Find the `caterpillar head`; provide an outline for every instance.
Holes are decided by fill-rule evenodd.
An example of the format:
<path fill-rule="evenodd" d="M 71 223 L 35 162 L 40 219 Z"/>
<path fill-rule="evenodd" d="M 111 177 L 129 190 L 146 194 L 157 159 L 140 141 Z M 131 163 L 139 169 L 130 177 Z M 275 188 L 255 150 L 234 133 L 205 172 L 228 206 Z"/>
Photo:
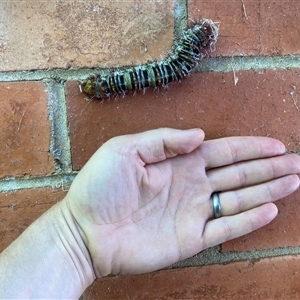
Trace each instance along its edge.
<path fill-rule="evenodd" d="M 94 97 L 101 99 L 107 98 L 111 95 L 110 94 L 109 88 L 106 80 L 101 80 L 100 76 L 92 76 L 85 81 L 80 83 L 80 90 L 86 94 L 90 97 Z"/>
<path fill-rule="evenodd" d="M 86 81 L 81 84 L 81 87 L 84 93 L 86 93 L 86 94 L 91 96 L 95 94 L 95 91 L 93 81 L 91 79 L 87 79 Z"/>

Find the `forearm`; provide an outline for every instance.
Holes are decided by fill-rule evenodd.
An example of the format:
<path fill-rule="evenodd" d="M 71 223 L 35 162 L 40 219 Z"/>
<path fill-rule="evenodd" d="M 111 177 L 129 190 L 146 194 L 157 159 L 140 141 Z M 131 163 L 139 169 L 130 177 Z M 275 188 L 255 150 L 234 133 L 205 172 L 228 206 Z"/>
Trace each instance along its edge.
<path fill-rule="evenodd" d="M 95 279 L 89 254 L 83 242 L 76 224 L 66 205 L 64 200 L 53 207 L 31 225 L 19 238 L 0 254 L 0 297 L 5 299 L 9 298 L 13 299 L 22 298 L 53 298 L 78 299 L 82 293 Z"/>

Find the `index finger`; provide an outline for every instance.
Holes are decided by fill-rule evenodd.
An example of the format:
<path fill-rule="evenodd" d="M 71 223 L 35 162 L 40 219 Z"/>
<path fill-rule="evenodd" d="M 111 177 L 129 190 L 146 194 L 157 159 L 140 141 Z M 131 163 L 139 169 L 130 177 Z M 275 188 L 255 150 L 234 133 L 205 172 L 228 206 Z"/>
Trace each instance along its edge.
<path fill-rule="evenodd" d="M 187 154 L 195 150 L 200 145 L 204 138 L 204 132 L 200 129 L 197 128 L 188 130 L 184 130 L 168 128 L 159 128 L 131 135 L 128 136 L 132 138 L 128 142 L 132 145 L 127 148 L 134 147 L 139 156 L 143 162 L 148 164 L 162 161 L 168 158 L 171 158 L 181 154 Z"/>
<path fill-rule="evenodd" d="M 205 141 L 200 145 L 199 150 L 201 155 L 205 161 L 207 169 L 219 167 L 235 163 L 241 161 L 275 156 L 282 155 L 287 151 L 283 143 L 273 138 L 263 137 L 228 137 L 213 140 Z"/>

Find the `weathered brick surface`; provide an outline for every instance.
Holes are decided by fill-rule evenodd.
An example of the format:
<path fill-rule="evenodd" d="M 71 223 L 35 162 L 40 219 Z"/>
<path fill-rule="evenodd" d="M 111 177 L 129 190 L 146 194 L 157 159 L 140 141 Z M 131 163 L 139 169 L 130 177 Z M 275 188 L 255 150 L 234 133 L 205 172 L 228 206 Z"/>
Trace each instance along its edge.
<path fill-rule="evenodd" d="M 1 239 L 0 248 L 0 252 L 2 251 L 14 240 L 35 220 L 47 210 L 65 196 L 66 192 L 61 190 L 48 188 L 43 188 L 39 189 L 32 189 L 15 191 L 0 193 L 0 233 Z"/>
<path fill-rule="evenodd" d="M 285 300 L 300 299 L 300 293 L 299 283 L 300 277 L 300 256 L 288 256 L 269 259 L 264 259 L 257 262 L 241 262 L 224 265 L 216 265 L 201 267 L 197 267 L 163 271 L 137 276 L 124 276 L 112 278 L 105 278 L 98 280 L 88 289 L 84 295 L 84 299 L 154 299 L 208 299 L 237 300 L 244 299 L 271 300 L 276 299 Z"/>
<path fill-rule="evenodd" d="M 102 102 L 95 100 L 87 102 L 80 93 L 76 82 L 67 82 L 67 98 L 68 114 L 70 125 L 72 154 L 74 170 L 80 169 L 88 159 L 105 141 L 114 136 L 128 133 L 132 133 L 164 126 L 182 128 L 200 127 L 204 129 L 207 139 L 229 136 L 244 135 L 255 135 L 270 136 L 281 139 L 290 151 L 299 151 L 300 127 L 299 110 L 297 102 L 299 95 L 298 87 L 299 69 L 292 70 L 244 71 L 234 73 L 215 73 L 193 74 L 181 83 L 170 84 L 168 90 L 153 91 L 147 90 L 144 96 L 141 92 L 134 96 L 128 95 L 124 98 L 106 100 Z M 234 76 L 239 79 L 235 86 L 234 82 Z"/>
<path fill-rule="evenodd" d="M 210 1 L 188 0 L 189 18 L 195 20 L 202 18 L 209 18 L 219 23 L 220 35 L 215 55 L 223 55 L 227 56 L 238 55 L 272 55 L 295 54 L 300 54 L 298 30 L 300 26 L 299 12 L 300 10 L 300 1 L 296 0 L 285 1 L 275 0 L 260 0 L 254 1 L 240 0 Z"/>
<path fill-rule="evenodd" d="M 127 64 L 131 61 L 138 62 L 146 62 L 150 57 L 158 59 L 169 50 L 173 42 L 173 32 L 174 24 L 172 0 L 156 1 L 112 1 L 106 0 L 98 1 L 94 0 L 90 1 L 79 0 L 75 1 L 37 1 L 33 6 L 27 1 L 0 1 L 0 71 L 57 68 L 80 67 L 108 67 Z"/>
<path fill-rule="evenodd" d="M 165 126 L 179 128 L 203 127 L 207 139 L 236 135 L 259 135 L 277 137 L 285 143 L 289 151 L 300 152 L 299 83 L 300 69 L 278 70 L 238 71 L 226 73 L 193 74 L 180 83 L 169 84 L 168 90 L 147 91 L 108 101 L 85 101 L 75 81 L 66 83 L 66 91 L 73 169 L 78 171 L 96 150 L 111 137 Z M 0 1 L 0 71 L 76 67 L 102 67 L 106 68 L 161 58 L 171 48 L 174 28 L 173 0 L 159 1 L 76 1 L 40 1 L 31 6 L 25 1 Z M 84 294 L 85 299 L 282 299 L 300 299 L 299 278 L 300 256 L 288 256 L 261 260 L 257 262 L 237 262 L 229 264 L 160 271 L 142 275 L 99 279 Z M 300 1 L 259 0 L 255 1 L 240 0 L 208 1 L 188 0 L 189 19 L 198 20 L 204 17 L 219 23 L 220 35 L 214 56 L 250 56 L 299 55 Z M 47 90 L 42 82 L 0 83 L 0 180 L 5 177 L 44 176 L 54 172 L 53 157 L 49 154 L 50 132 L 47 103 Z M 0 252 L 22 233 L 22 231 L 45 211 L 65 196 L 66 192 L 58 189 L 42 188 L 0 193 Z M 300 245 L 300 221 L 299 191 L 278 202 L 279 214 L 273 222 L 264 228 L 243 237 L 223 244 L 222 251 L 247 251 Z M 269 253 L 282 253 L 277 249 Z"/>
<path fill-rule="evenodd" d="M 16 176 L 16 177 L 28 175 L 32 176 L 48 174 L 54 172 L 53 157 L 49 152 L 50 138 L 50 124 L 48 118 L 47 99 L 47 95 L 44 84 L 40 82 L 19 82 L 17 83 L 0 83 L 0 178 L 8 176 Z"/>

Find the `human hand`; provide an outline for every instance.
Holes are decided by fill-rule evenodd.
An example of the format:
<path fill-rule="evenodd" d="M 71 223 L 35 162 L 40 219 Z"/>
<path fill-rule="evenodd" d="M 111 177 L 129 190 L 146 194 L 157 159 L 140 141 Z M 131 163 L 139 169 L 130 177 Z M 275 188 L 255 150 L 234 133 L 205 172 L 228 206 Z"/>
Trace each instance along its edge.
<path fill-rule="evenodd" d="M 165 128 L 132 135 L 116 137 L 104 144 L 93 156 L 76 177 L 65 200 L 81 230 L 81 235 L 89 251 L 96 276 L 100 277 L 110 274 L 131 274 L 149 272 L 166 266 L 191 256 L 207 248 L 248 233 L 269 223 L 277 214 L 277 208 L 272 202 L 286 196 L 299 187 L 300 157 L 293 154 L 285 154 L 285 146 L 275 139 L 260 137 L 233 137 L 202 142 L 204 137 L 202 130 L 178 130 Z M 214 220 L 211 195 L 215 191 L 220 192 L 222 211 L 222 217 Z"/>

